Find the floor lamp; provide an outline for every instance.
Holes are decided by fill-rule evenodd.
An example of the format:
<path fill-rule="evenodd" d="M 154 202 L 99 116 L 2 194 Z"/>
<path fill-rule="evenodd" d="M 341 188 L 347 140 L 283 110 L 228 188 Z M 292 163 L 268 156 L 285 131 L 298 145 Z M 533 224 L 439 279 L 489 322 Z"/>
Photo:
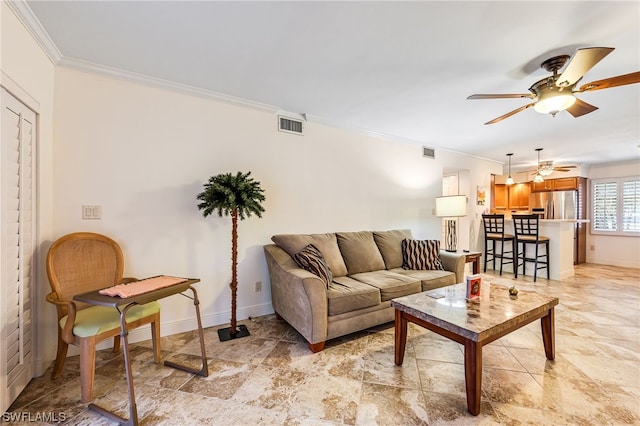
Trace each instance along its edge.
<path fill-rule="evenodd" d="M 436 198 L 436 216 L 441 217 L 446 219 L 445 246 L 445 250 L 451 252 L 457 252 L 457 246 L 456 223 L 458 217 L 462 217 L 467 215 L 467 197 L 464 195 L 454 195 L 452 196 L 444 196 Z"/>

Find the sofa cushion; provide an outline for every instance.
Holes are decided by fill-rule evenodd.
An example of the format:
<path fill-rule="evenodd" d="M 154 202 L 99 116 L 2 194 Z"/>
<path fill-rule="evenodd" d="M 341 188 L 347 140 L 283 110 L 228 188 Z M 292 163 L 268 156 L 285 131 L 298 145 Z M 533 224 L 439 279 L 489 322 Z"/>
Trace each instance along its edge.
<path fill-rule="evenodd" d="M 309 244 L 313 244 L 322 254 L 334 277 L 347 275 L 347 269 L 343 259 L 334 233 L 328 233 L 326 234 L 285 234 L 275 235 L 271 238 L 273 242 L 279 246 L 289 254 L 292 258 L 301 250 Z"/>
<path fill-rule="evenodd" d="M 373 231 L 374 240 L 379 249 L 385 263 L 386 269 L 392 269 L 401 267 L 403 263 L 402 240 L 412 238 L 411 230 L 407 229 L 401 229 L 403 230 Z"/>
<path fill-rule="evenodd" d="M 399 297 L 420 292 L 422 288 L 420 280 L 409 276 L 382 269 L 381 270 L 356 274 L 349 276 L 352 278 L 379 289 L 382 302 L 390 300 Z"/>
<path fill-rule="evenodd" d="M 333 316 L 377 305 L 381 303 L 380 291 L 376 288 L 348 277 L 344 276 L 335 278 L 329 285 L 328 292 L 328 315 Z"/>
<path fill-rule="evenodd" d="M 347 268 L 348 275 L 385 269 L 385 264 L 381 254 L 375 242 L 371 231 L 362 231 L 360 232 L 352 232 L 336 233 L 338 245 Z"/>
<path fill-rule="evenodd" d="M 392 269 L 392 272 L 408 276 L 409 277 L 420 280 L 422 285 L 422 291 L 427 291 L 446 286 L 456 284 L 456 275 L 452 272 L 444 270 L 407 270 L 400 268 Z"/>
<path fill-rule="evenodd" d="M 440 242 L 437 240 L 423 240 L 403 239 L 402 243 L 403 261 L 402 268 L 410 270 L 444 270 L 440 258 Z"/>
<path fill-rule="evenodd" d="M 309 244 L 299 252 L 294 255 L 296 262 L 304 269 L 320 277 L 328 288 L 333 278 L 332 273 L 325 260 L 322 254 L 313 244 Z"/>

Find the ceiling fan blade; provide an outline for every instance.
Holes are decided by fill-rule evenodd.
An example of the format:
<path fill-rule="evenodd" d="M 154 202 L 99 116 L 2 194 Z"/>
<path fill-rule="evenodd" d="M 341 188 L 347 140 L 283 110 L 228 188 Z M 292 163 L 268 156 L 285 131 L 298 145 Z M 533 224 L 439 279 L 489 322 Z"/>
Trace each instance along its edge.
<path fill-rule="evenodd" d="M 640 71 L 636 72 L 618 76 L 583 84 L 577 92 L 591 91 L 631 84 L 638 83 L 640 82 Z"/>
<path fill-rule="evenodd" d="M 492 124 L 496 123 L 503 120 L 530 107 L 534 106 L 535 103 L 530 103 L 510 112 L 485 123 L 485 125 Z"/>
<path fill-rule="evenodd" d="M 559 166 L 554 168 L 554 170 L 561 171 L 569 171 L 568 169 L 574 168 L 578 167 L 574 165 L 569 165 L 567 166 Z"/>
<path fill-rule="evenodd" d="M 581 100 L 577 98 L 574 104 L 565 111 L 569 112 L 575 119 L 581 116 L 592 112 L 598 109 L 598 108 Z"/>
<path fill-rule="evenodd" d="M 558 78 L 556 82 L 556 86 L 561 87 L 568 87 L 576 83 L 587 72 L 606 56 L 614 50 L 614 48 L 599 47 L 588 48 L 578 49 L 576 53 L 567 65 L 563 73 Z"/>
<path fill-rule="evenodd" d="M 536 96 L 531 93 L 526 94 L 476 94 L 468 96 L 467 99 L 492 99 L 513 98 L 532 98 Z"/>

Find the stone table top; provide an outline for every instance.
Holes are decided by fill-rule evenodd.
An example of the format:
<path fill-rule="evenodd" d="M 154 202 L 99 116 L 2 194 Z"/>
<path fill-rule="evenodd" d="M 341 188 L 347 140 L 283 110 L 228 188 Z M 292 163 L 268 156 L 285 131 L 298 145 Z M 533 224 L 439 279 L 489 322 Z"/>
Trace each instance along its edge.
<path fill-rule="evenodd" d="M 508 287 L 494 285 L 483 280 L 480 299 L 470 301 L 466 299 L 466 283 L 457 284 L 430 291 L 397 298 L 391 301 L 392 307 L 424 321 L 435 325 L 476 342 L 481 342 L 517 324 L 525 322 L 532 317 L 537 316 L 558 304 L 558 298 L 544 295 L 534 292 L 520 290 L 517 296 L 509 296 Z M 445 296 L 438 298 L 430 297 L 430 292 Z"/>

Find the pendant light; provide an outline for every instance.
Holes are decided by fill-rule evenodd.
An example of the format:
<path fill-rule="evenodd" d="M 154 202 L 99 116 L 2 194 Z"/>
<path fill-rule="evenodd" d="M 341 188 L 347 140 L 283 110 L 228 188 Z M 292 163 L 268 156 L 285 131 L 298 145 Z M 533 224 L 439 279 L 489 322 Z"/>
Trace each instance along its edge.
<path fill-rule="evenodd" d="M 537 165 L 537 172 L 533 180 L 533 182 L 539 183 L 544 181 L 544 177 L 540 174 L 540 151 L 544 148 L 537 148 L 536 150 L 538 154 Z"/>
<path fill-rule="evenodd" d="M 510 185 L 514 184 L 514 180 L 511 175 L 511 157 L 513 154 L 514 153 L 509 153 L 505 155 L 507 155 L 509 160 L 508 173 L 508 177 L 505 183 L 507 184 L 505 185 Z"/>

